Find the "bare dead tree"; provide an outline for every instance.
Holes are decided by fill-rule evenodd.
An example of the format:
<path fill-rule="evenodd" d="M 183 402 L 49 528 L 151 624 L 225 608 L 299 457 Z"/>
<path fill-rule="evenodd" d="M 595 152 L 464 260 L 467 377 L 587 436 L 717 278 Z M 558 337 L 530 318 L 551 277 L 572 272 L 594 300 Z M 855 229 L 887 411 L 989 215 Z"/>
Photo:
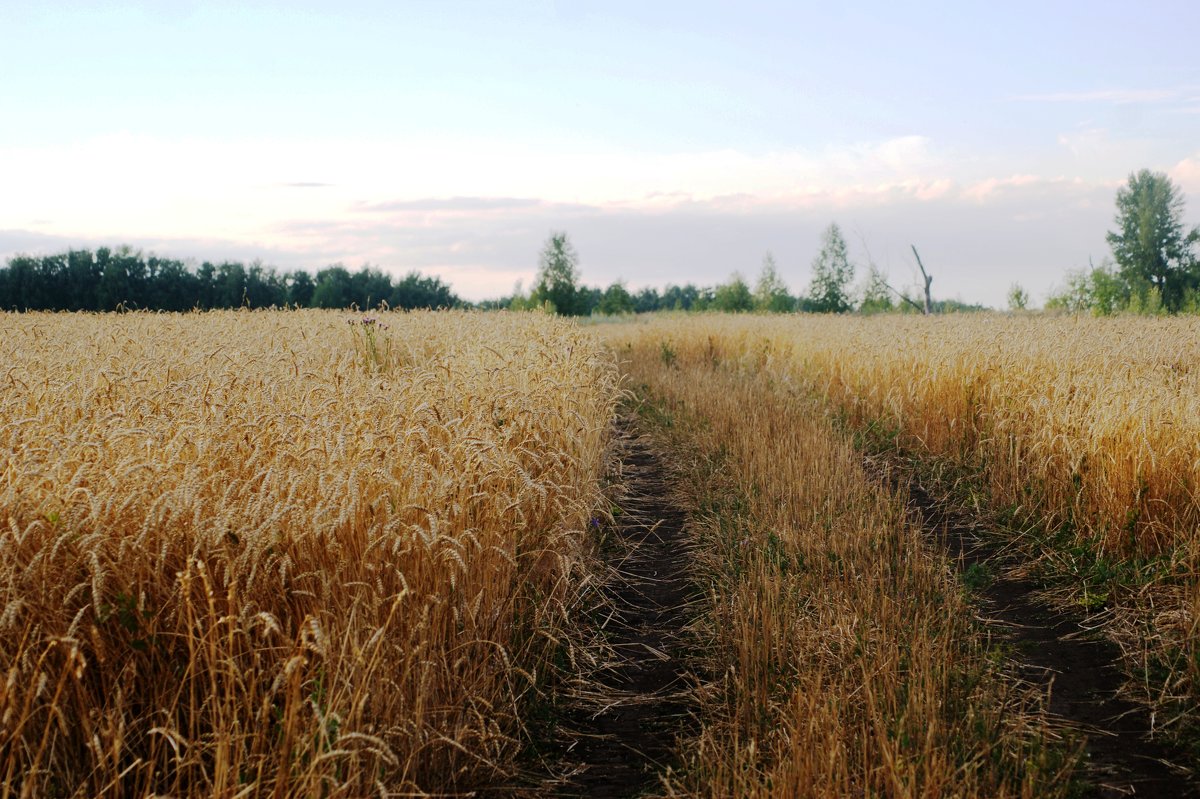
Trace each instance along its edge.
<path fill-rule="evenodd" d="M 858 235 L 862 246 L 867 255 L 868 265 L 872 273 L 880 284 L 897 296 L 902 301 L 910 305 L 919 312 L 928 315 L 932 313 L 932 305 L 930 295 L 930 285 L 933 279 L 927 275 L 918 255 L 917 261 L 924 278 L 925 304 L 923 306 L 903 292 L 895 288 L 883 278 L 883 273 L 878 269 L 864 237 L 859 230 Z M 913 251 L 916 256 L 915 245 Z"/>
<path fill-rule="evenodd" d="M 891 291 L 900 299 L 913 307 L 918 311 L 926 314 L 930 313 L 928 306 L 923 309 L 921 305 L 906 294 L 898 290 L 885 281 L 880 277 L 881 284 Z"/>
<path fill-rule="evenodd" d="M 924 306 L 923 311 L 926 316 L 932 313 L 932 304 L 930 288 L 932 282 L 932 278 L 927 272 L 914 245 L 910 245 L 924 281 Z"/>

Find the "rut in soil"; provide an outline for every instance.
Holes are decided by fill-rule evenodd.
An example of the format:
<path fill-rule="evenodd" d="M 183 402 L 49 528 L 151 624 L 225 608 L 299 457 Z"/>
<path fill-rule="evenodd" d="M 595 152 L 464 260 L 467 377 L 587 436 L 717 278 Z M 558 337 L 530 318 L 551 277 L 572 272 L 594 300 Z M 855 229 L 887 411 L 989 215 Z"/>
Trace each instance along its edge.
<path fill-rule="evenodd" d="M 611 539 L 603 553 L 610 576 L 602 590 L 609 604 L 598 624 L 612 654 L 586 691 L 578 692 L 568 703 L 562 726 L 570 742 L 565 755 L 575 772 L 559 792 L 559 796 L 613 799 L 639 796 L 659 786 L 659 776 L 670 767 L 678 737 L 690 728 L 691 712 L 685 638 L 690 615 L 691 586 L 688 577 L 688 546 L 685 535 L 686 512 L 673 501 L 660 457 L 646 438 L 637 434 L 634 420 L 620 419 L 616 442 L 621 459 L 621 477 L 625 487 Z"/>
<path fill-rule="evenodd" d="M 1056 723 L 1085 736 L 1084 798 L 1200 796 L 1200 787 L 1189 779 L 1182 755 L 1165 744 L 1150 738 L 1151 721 L 1148 709 L 1120 695 L 1124 679 L 1119 668 L 1120 648 L 1086 626 L 1084 616 L 1053 608 L 1038 597 L 1038 586 L 1034 581 L 1006 574 L 1004 553 L 980 532 L 979 521 L 936 500 L 915 478 L 907 481 L 911 511 L 931 540 L 944 549 L 961 571 L 980 564 L 999 575 L 979 590 L 981 617 L 998 638 L 1012 644 L 1019 677 L 1049 694 L 1048 711 Z"/>

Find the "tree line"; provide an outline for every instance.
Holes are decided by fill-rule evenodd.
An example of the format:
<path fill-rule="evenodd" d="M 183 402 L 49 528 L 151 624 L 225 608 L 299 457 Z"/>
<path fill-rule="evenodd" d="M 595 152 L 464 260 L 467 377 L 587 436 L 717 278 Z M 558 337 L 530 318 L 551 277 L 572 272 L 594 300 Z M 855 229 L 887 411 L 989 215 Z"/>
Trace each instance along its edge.
<path fill-rule="evenodd" d="M 397 309 L 457 307 L 466 305 L 446 283 L 413 271 L 396 280 L 376 268 L 364 267 L 353 273 L 338 263 L 312 274 L 303 270 L 281 273 L 258 262 L 204 262 L 194 270 L 182 261 L 145 254 L 126 247 L 82 249 L 44 256 L 15 256 L 0 271 L 0 310 L 107 311 L 119 308 L 176 311 L 247 307 L 373 308 L 384 304 Z M 825 229 L 807 290 L 793 296 L 780 276 L 773 255 L 767 254 L 754 284 L 735 271 L 722 285 L 700 286 L 690 283 L 630 291 L 621 280 L 604 288 L 581 285 L 578 255 L 565 232 L 552 232 L 541 253 L 533 290 L 479 303 L 478 308 L 543 309 L 570 316 L 626 314 L 667 310 L 741 312 L 935 312 L 983 310 L 983 306 L 932 298 L 929 289 L 931 280 L 914 246 L 913 251 L 924 285 L 915 298 L 893 286 L 868 257 L 865 279 L 855 286 L 856 268 L 840 228 L 835 222 Z M 1116 313 L 1200 313 L 1200 226 L 1184 227 L 1184 196 L 1165 174 L 1143 170 L 1132 174 L 1116 195 L 1116 229 L 1106 234 L 1113 256 L 1085 270 L 1068 273 L 1066 285 L 1049 296 L 1045 308 L 1102 315 Z M 1025 310 L 1029 293 L 1014 283 L 1008 298 L 1010 310 Z"/>
<path fill-rule="evenodd" d="M 757 280 L 752 283 L 737 271 L 725 282 L 714 286 L 668 285 L 662 290 L 649 286 L 632 293 L 621 280 L 604 288 L 581 285 L 577 253 L 565 232 L 552 232 L 541 253 L 535 283 L 528 295 L 519 289 L 511 296 L 481 303 L 486 308 L 542 309 L 569 316 L 608 315 L 670 311 L 766 312 L 772 313 L 923 312 L 923 305 L 889 284 L 874 264 L 869 264 L 864 284 L 855 286 L 854 280 L 858 269 L 849 256 L 849 249 L 839 226 L 832 222 L 822 234 L 822 245 L 812 265 L 812 278 L 806 291 L 793 296 L 780 274 L 772 253 L 765 254 Z M 948 300 L 931 302 L 932 312 L 984 310 L 983 306 Z"/>
<path fill-rule="evenodd" d="M 823 233 L 821 247 L 812 265 L 812 278 L 805 293 L 790 295 L 770 252 L 765 256 L 759 276 L 753 286 L 737 271 L 723 284 L 706 287 L 669 285 L 662 291 L 649 287 L 633 293 L 620 280 L 603 289 L 579 284 L 578 256 L 565 232 L 552 233 L 541 252 L 535 285 L 528 295 L 518 289 L 513 295 L 483 304 L 487 307 L 540 308 L 567 315 L 639 313 L 666 310 L 742 312 L 775 312 L 864 313 L 897 312 L 924 313 L 983 310 L 983 306 L 948 300 L 933 300 L 929 292 L 931 279 L 915 247 L 913 252 L 923 285 L 915 298 L 891 285 L 884 274 L 869 259 L 864 283 L 853 286 L 856 269 L 839 226 L 834 222 Z M 1200 258 L 1195 250 L 1200 241 L 1200 226 L 1184 227 L 1184 196 L 1165 174 L 1143 170 L 1131 174 L 1116 196 L 1116 230 L 1106 233 L 1113 257 L 1086 270 L 1069 273 L 1065 287 L 1049 295 L 1046 309 L 1107 314 L 1122 312 L 1147 313 L 1200 313 Z M 1029 294 L 1017 283 L 1008 292 L 1008 309 L 1021 312 L 1029 305 Z"/>
<path fill-rule="evenodd" d="M 116 248 L 80 249 L 44 256 L 14 256 L 0 271 L 0 310 L 101 311 L 124 309 L 175 311 L 270 307 L 371 308 L 386 303 L 389 307 L 404 309 L 456 307 L 464 303 L 441 279 L 412 272 L 397 280 L 375 268 L 365 266 L 354 273 L 337 263 L 312 274 L 304 269 L 281 273 L 256 261 L 249 264 L 236 261 L 204 262 L 193 270 L 183 261 L 146 254 L 126 246 Z"/>

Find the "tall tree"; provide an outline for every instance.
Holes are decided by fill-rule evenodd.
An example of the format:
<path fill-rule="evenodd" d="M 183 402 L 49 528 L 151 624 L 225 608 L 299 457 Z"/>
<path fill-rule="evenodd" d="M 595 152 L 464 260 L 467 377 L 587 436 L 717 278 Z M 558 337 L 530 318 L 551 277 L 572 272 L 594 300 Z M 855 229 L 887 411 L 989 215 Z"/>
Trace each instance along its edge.
<path fill-rule="evenodd" d="M 393 308 L 411 309 L 422 308 L 434 309 L 455 307 L 461 304 L 461 300 L 453 292 L 448 285 L 435 276 L 423 276 L 416 272 L 409 272 L 404 278 L 397 282 L 387 303 Z"/>
<path fill-rule="evenodd" d="M 352 302 L 363 310 L 379 307 L 381 301 L 390 303 L 389 299 L 393 292 L 393 286 L 389 277 L 379 269 L 365 265 L 351 276 L 351 292 Z"/>
<path fill-rule="evenodd" d="M 305 270 L 294 270 L 286 276 L 287 290 L 287 300 L 292 306 L 306 307 L 310 306 L 315 286 L 312 276 Z"/>
<path fill-rule="evenodd" d="M 147 259 L 147 286 L 145 308 L 169 311 L 187 311 L 199 305 L 199 279 L 189 271 L 184 263 L 178 260 L 152 256 Z"/>
<path fill-rule="evenodd" d="M 1158 293 L 1163 306 L 1170 311 L 1177 311 L 1183 303 L 1187 291 L 1198 284 L 1197 259 L 1192 247 L 1200 240 L 1200 226 L 1185 230 L 1183 220 L 1185 201 L 1180 191 L 1165 174 L 1144 169 L 1129 176 L 1127 185 L 1118 190 L 1116 199 L 1117 211 L 1115 219 L 1117 230 L 1108 232 L 1106 237 L 1118 266 L 1120 275 L 1132 286 L 1142 285 Z"/>
<path fill-rule="evenodd" d="M 196 306 L 201 309 L 207 310 L 219 307 L 217 296 L 216 275 L 216 268 L 214 264 L 208 261 L 204 261 L 197 271 L 197 297 Z"/>
<path fill-rule="evenodd" d="M 810 285 L 806 304 L 808 309 L 816 312 L 841 313 L 851 310 L 850 285 L 854 277 L 854 266 L 849 260 L 846 242 L 837 224 L 832 222 L 823 234 L 822 247 L 812 265 L 813 276 Z"/>
<path fill-rule="evenodd" d="M 6 298 L 3 302 L 4 309 L 25 310 L 41 310 L 53 308 L 52 299 L 46 293 L 39 275 L 39 260 L 31 256 L 16 256 L 9 261 L 6 271 Z"/>
<path fill-rule="evenodd" d="M 637 313 L 647 313 L 659 310 L 669 306 L 665 305 L 665 297 L 660 297 L 658 290 L 653 287 L 647 287 L 640 290 L 633 298 L 633 310 Z"/>
<path fill-rule="evenodd" d="M 1029 300 L 1029 293 L 1018 283 L 1013 283 L 1010 287 L 1007 296 L 1008 309 L 1013 312 L 1026 310 Z"/>
<path fill-rule="evenodd" d="M 862 292 L 862 299 L 858 310 L 864 314 L 883 313 L 893 311 L 895 307 L 891 295 L 893 290 L 887 282 L 886 276 L 877 267 L 871 262 Z"/>
<path fill-rule="evenodd" d="M 60 298 L 60 304 L 65 304 L 67 310 L 99 310 L 97 291 L 102 272 L 98 266 L 90 250 L 69 250 L 67 254 L 68 268 L 67 284 L 65 301 Z"/>
<path fill-rule="evenodd" d="M 659 308 L 669 310 L 691 310 L 697 303 L 701 292 L 694 284 L 688 283 L 682 287 L 674 285 L 668 285 L 665 289 L 659 303 Z"/>
<path fill-rule="evenodd" d="M 134 283 L 136 276 L 136 269 L 132 268 L 140 254 L 136 255 L 123 246 L 111 253 L 105 261 L 98 287 L 99 309 L 104 310 L 114 310 L 119 307 L 136 308 Z"/>
<path fill-rule="evenodd" d="M 741 273 L 735 272 L 728 282 L 717 287 L 714 294 L 711 306 L 713 310 L 728 312 L 745 312 L 754 310 L 754 297 Z"/>
<path fill-rule="evenodd" d="M 316 285 L 311 300 L 313 306 L 320 308 L 348 308 L 353 301 L 352 294 L 352 279 L 348 270 L 339 263 L 318 271 L 316 278 Z"/>
<path fill-rule="evenodd" d="M 286 303 L 287 299 L 286 285 L 274 269 L 265 267 L 260 261 L 255 260 L 245 272 L 244 303 L 251 308 L 281 307 Z"/>
<path fill-rule="evenodd" d="M 218 265 L 215 281 L 215 294 L 217 307 L 224 308 L 238 308 L 248 304 L 246 289 L 246 270 L 243 264 L 239 262 L 226 261 Z"/>
<path fill-rule="evenodd" d="M 597 307 L 598 312 L 605 315 L 615 315 L 633 313 L 634 309 L 634 301 L 623 282 L 618 280 L 610 285 L 604 292 Z"/>
<path fill-rule="evenodd" d="M 756 310 L 776 313 L 783 312 L 792 312 L 795 308 L 795 299 L 789 295 L 786 285 L 779 276 L 773 254 L 768 251 L 764 257 L 761 271 L 754 291 L 754 302 Z"/>
<path fill-rule="evenodd" d="M 581 315 L 583 311 L 578 282 L 579 278 L 578 257 L 565 232 L 552 232 L 540 255 L 536 283 L 531 296 L 534 306 L 549 302 L 557 313 L 564 315 Z"/>

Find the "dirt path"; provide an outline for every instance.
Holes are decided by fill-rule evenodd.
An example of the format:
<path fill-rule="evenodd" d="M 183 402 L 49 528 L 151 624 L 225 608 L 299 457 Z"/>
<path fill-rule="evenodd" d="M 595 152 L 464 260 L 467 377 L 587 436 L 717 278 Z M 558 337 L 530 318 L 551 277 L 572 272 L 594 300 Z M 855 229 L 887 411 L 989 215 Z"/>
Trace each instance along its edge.
<path fill-rule="evenodd" d="M 1177 797 L 1200 796 L 1200 788 L 1166 763 L 1179 754 L 1145 736 L 1151 728 L 1148 710 L 1119 696 L 1123 678 L 1117 666 L 1121 655 L 1116 645 L 1084 627 L 1084 617 L 1054 610 L 1036 597 L 1037 585 L 1031 581 L 1004 575 L 1002 554 L 980 536 L 973 520 L 948 509 L 914 480 L 910 485 L 910 508 L 930 537 L 944 547 L 962 571 L 974 565 L 990 565 L 999 576 L 980 588 L 983 619 L 1014 645 L 1021 678 L 1049 692 L 1049 711 L 1065 725 L 1086 735 L 1086 797 Z"/>
<path fill-rule="evenodd" d="M 566 756 L 578 771 L 558 794 L 564 797 L 578 796 L 596 799 L 636 797 L 658 786 L 658 774 L 670 766 L 676 738 L 690 726 L 683 637 L 690 618 L 688 610 L 687 546 L 684 535 L 685 512 L 671 501 L 660 458 L 645 439 L 637 435 L 633 420 L 622 420 L 618 439 L 625 490 L 612 539 L 602 553 L 611 575 L 604 589 L 612 613 L 598 622 L 614 654 L 587 693 L 573 697 L 561 726 L 571 742 Z"/>

